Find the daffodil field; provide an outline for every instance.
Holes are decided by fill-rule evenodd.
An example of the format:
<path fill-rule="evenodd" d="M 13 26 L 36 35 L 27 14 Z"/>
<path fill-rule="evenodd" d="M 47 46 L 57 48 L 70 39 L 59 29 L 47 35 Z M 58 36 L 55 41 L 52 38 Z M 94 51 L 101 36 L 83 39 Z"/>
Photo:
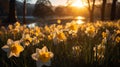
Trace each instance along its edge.
<path fill-rule="evenodd" d="M 80 24 L 79 24 L 74 21 L 65 23 L 65 24 L 58 23 L 49 25 L 41 26 L 29 27 L 26 25 L 22 25 L 18 22 L 17 22 L 13 25 L 8 25 L 8 27 L 6 27 L 2 26 L 0 29 L 0 67 L 114 67 L 119 67 L 120 65 L 120 20 L 116 21 L 104 21 L 106 22 L 101 21 L 97 21 L 93 23 L 88 22 Z"/>

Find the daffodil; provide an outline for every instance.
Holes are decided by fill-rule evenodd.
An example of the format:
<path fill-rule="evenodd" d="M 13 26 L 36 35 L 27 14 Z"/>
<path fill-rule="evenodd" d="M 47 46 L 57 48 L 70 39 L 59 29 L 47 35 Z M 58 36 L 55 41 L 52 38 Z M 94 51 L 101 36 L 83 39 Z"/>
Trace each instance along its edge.
<path fill-rule="evenodd" d="M 24 44 L 26 46 L 28 46 L 32 41 L 32 39 L 29 34 L 24 34 L 21 40 Z"/>
<path fill-rule="evenodd" d="M 116 34 L 120 34 L 120 30 L 118 30 L 117 29 Z"/>
<path fill-rule="evenodd" d="M 105 29 L 107 30 L 104 32 L 102 32 L 102 36 L 104 39 L 107 38 L 110 33 L 109 30 Z"/>
<path fill-rule="evenodd" d="M 35 25 L 34 32 L 35 30 L 34 35 L 37 36 L 39 35 L 40 32 L 41 34 L 40 27 L 36 26 Z"/>
<path fill-rule="evenodd" d="M 45 25 L 44 29 L 48 34 L 50 32 L 50 28 L 46 25 Z"/>
<path fill-rule="evenodd" d="M 21 46 L 19 41 L 14 41 L 10 39 L 8 39 L 7 43 L 8 44 L 2 47 L 2 49 L 6 52 L 7 52 L 8 59 L 9 58 L 13 56 L 18 57 L 19 57 L 20 53 L 25 49 Z"/>
<path fill-rule="evenodd" d="M 15 25 L 15 27 L 19 28 L 20 26 L 20 22 L 17 21 L 14 25 Z"/>
<path fill-rule="evenodd" d="M 95 36 L 96 32 L 96 30 L 94 26 L 90 26 L 88 27 L 87 27 L 85 32 L 88 36 L 93 37 Z"/>
<path fill-rule="evenodd" d="M 94 57 L 96 58 L 96 56 L 98 60 L 99 60 L 104 58 L 105 50 L 105 45 L 101 44 L 99 44 L 99 45 L 94 47 L 93 49 L 94 53 Z"/>
<path fill-rule="evenodd" d="M 69 29 L 69 34 L 76 33 L 77 33 L 78 29 L 79 28 L 77 23 L 74 21 L 70 22 L 72 23 L 66 23 L 66 29 Z"/>
<path fill-rule="evenodd" d="M 115 40 L 118 44 L 120 41 L 120 37 L 118 35 Z"/>
<path fill-rule="evenodd" d="M 6 32 L 7 31 L 5 27 L 3 26 L 0 27 L 1 31 Z"/>
<path fill-rule="evenodd" d="M 102 32 L 102 37 L 105 38 L 107 37 L 107 33 L 106 32 Z"/>
<path fill-rule="evenodd" d="M 13 29 L 13 25 L 8 25 L 8 29 L 11 30 Z"/>
<path fill-rule="evenodd" d="M 60 18 L 59 20 L 58 18 L 57 23 L 60 24 L 61 22 Z"/>
<path fill-rule="evenodd" d="M 50 32 L 52 32 L 56 31 L 56 24 L 52 24 L 51 26 L 50 24 L 49 30 L 50 28 Z"/>
<path fill-rule="evenodd" d="M 69 30 L 77 31 L 78 27 L 77 24 L 71 24 L 69 28 L 71 29 Z"/>
<path fill-rule="evenodd" d="M 61 25 L 57 25 L 57 29 L 62 30 L 63 28 L 63 26 Z"/>
<path fill-rule="evenodd" d="M 103 22 L 99 21 L 98 20 L 95 24 L 95 27 L 99 28 L 100 27 L 101 27 Z"/>
<path fill-rule="evenodd" d="M 12 34 L 15 34 L 19 32 L 19 30 L 20 29 L 16 28 L 12 30 Z"/>
<path fill-rule="evenodd" d="M 73 55 L 78 56 L 79 56 L 82 50 L 82 48 L 81 50 L 82 46 L 74 46 L 73 45 L 72 50 Z"/>
<path fill-rule="evenodd" d="M 50 66 L 51 62 L 50 59 L 53 58 L 53 53 L 48 51 L 47 47 L 45 45 L 42 49 L 36 48 L 36 53 L 34 53 L 33 52 L 32 57 L 36 62 L 37 67 L 42 67 L 43 65 Z"/>
<path fill-rule="evenodd" d="M 37 37 L 33 37 L 32 41 L 32 45 L 38 44 L 40 41 Z"/>
<path fill-rule="evenodd" d="M 19 28 L 22 34 L 24 32 L 27 27 L 26 25 L 21 25 L 23 26 L 19 26 L 21 27 Z"/>
<path fill-rule="evenodd" d="M 51 40 L 55 37 L 53 36 L 55 35 L 51 34 L 47 36 L 48 40 Z"/>
<path fill-rule="evenodd" d="M 66 39 L 66 37 L 64 33 L 62 32 L 58 32 L 57 35 L 57 39 L 61 41 L 67 40 Z"/>
<path fill-rule="evenodd" d="M 30 35 L 35 36 L 35 35 L 36 31 L 35 33 L 34 29 L 30 29 Z"/>
<path fill-rule="evenodd" d="M 23 32 L 25 34 L 29 34 L 30 33 L 30 29 L 29 28 L 25 28 Z"/>

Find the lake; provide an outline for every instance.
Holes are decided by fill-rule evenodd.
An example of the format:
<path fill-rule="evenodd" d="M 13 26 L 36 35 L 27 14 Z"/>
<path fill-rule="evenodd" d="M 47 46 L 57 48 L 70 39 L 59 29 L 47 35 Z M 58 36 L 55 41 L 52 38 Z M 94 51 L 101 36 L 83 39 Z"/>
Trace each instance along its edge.
<path fill-rule="evenodd" d="M 65 24 L 65 23 L 73 21 L 78 22 L 76 23 L 81 24 L 85 22 L 86 20 L 84 17 L 80 16 L 72 17 L 74 16 L 67 16 L 61 17 L 55 16 L 57 17 L 53 16 L 55 17 L 50 16 L 52 17 L 40 18 L 30 17 L 26 17 L 28 25 L 31 27 L 34 27 L 36 25 L 42 26 L 49 25 L 57 23 Z M 22 17 L 21 18 L 22 20 Z"/>
<path fill-rule="evenodd" d="M 32 16 L 26 16 L 26 22 L 27 24 L 36 23 L 40 25 L 38 26 L 41 26 L 53 24 L 58 22 L 58 20 L 62 23 L 60 24 L 65 24 L 67 22 L 75 21 L 80 24 L 86 21 L 86 18 L 81 16 L 51 16 L 43 18 L 39 18 Z M 23 19 L 23 16 L 17 16 L 19 21 L 22 23 Z M 4 19 L 8 16 L 0 16 L 1 19 Z"/>

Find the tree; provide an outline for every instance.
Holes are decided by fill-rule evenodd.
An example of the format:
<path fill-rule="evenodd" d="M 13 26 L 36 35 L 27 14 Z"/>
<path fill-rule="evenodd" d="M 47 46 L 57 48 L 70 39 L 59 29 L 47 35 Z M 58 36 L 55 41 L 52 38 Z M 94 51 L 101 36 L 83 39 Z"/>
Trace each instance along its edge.
<path fill-rule="evenodd" d="M 111 10 L 111 14 L 110 18 L 111 20 L 115 20 L 116 8 L 116 4 L 117 0 L 113 0 L 112 3 Z"/>
<path fill-rule="evenodd" d="M 57 8 L 56 6 L 54 13 L 55 11 L 55 15 L 59 16 L 63 16 L 67 14 L 68 12 L 69 14 L 68 10 L 66 13 L 67 8 L 63 6 L 58 6 Z"/>
<path fill-rule="evenodd" d="M 26 13 L 26 0 L 24 0 L 23 5 L 23 22 L 25 25 L 26 21 L 26 17 L 25 19 Z"/>
<path fill-rule="evenodd" d="M 22 0 L 23 2 L 23 23 L 26 24 L 26 11 L 27 13 L 26 4 L 27 1 L 31 1 L 32 0 Z"/>
<path fill-rule="evenodd" d="M 9 4 L 8 0 L 0 0 L 0 16 L 4 16 L 8 15 L 9 9 Z"/>
<path fill-rule="evenodd" d="M 9 12 L 8 17 L 6 21 L 6 23 L 12 24 L 16 22 L 17 21 L 16 10 L 16 0 L 10 0 L 9 3 Z"/>
<path fill-rule="evenodd" d="M 53 10 L 51 8 L 52 6 L 49 0 L 38 0 L 35 5 L 34 11 L 33 14 L 34 16 L 44 18 L 46 16 L 48 16 L 53 14 Z"/>
<path fill-rule="evenodd" d="M 95 7 L 95 0 L 84 0 L 85 3 L 87 1 L 88 4 L 88 7 L 87 7 L 89 12 L 90 21 L 93 22 L 94 19 L 94 7 Z M 67 0 L 67 4 L 68 4 L 68 6 L 71 5 L 74 0 Z M 83 0 L 82 0 L 83 1 Z"/>
<path fill-rule="evenodd" d="M 94 10 L 95 4 L 95 0 L 91 1 L 92 0 L 87 0 L 88 4 L 88 8 L 90 17 L 90 21 L 93 22 L 94 20 Z M 92 6 L 91 4 L 92 2 Z"/>
<path fill-rule="evenodd" d="M 105 18 L 104 19 L 105 15 L 104 17 L 105 13 L 105 9 L 106 1 L 108 0 L 102 0 L 102 4 L 101 11 L 101 18 L 102 22 Z"/>

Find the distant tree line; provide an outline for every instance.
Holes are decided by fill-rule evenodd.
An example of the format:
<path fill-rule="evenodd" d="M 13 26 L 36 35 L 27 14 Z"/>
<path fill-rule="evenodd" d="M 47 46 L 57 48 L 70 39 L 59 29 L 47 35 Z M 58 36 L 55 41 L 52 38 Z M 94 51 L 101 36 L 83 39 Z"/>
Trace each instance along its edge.
<path fill-rule="evenodd" d="M 98 1 L 102 1 L 101 12 L 101 20 L 104 20 L 105 18 L 105 10 L 106 12 L 105 8 L 106 10 L 106 5 L 107 1 L 112 1 L 110 13 L 110 20 L 115 20 L 116 16 L 116 8 L 117 6 L 116 5 L 118 0 L 100 0 Z M 90 21 L 93 21 L 94 20 L 94 16 L 95 4 L 97 0 L 85 0 L 83 1 L 87 1 L 88 5 L 88 8 Z M 69 0 L 67 1 L 71 1 L 73 0 Z M 92 2 L 92 6 L 91 4 Z"/>
<path fill-rule="evenodd" d="M 114 20 L 116 19 L 116 15 L 119 19 L 120 17 L 120 16 L 117 16 L 120 15 L 119 13 L 120 9 L 120 3 L 118 6 L 117 0 L 112 0 L 112 3 L 110 4 L 107 3 L 107 0 L 99 0 L 103 2 L 101 3 L 103 4 L 99 5 L 94 4 L 96 3 L 96 0 L 86 0 L 87 4 L 88 2 L 88 6 L 85 10 L 84 8 L 79 9 L 74 7 L 68 6 L 59 6 L 54 9 L 53 8 L 53 7 L 50 1 L 48 0 L 37 0 L 36 5 L 35 3 L 34 9 L 27 9 L 29 6 L 26 5 L 26 1 L 31 1 L 29 0 L 23 0 L 22 9 L 21 8 L 19 9 L 17 8 L 19 10 L 22 10 L 22 12 L 18 13 L 16 13 L 16 1 L 18 0 L 6 0 L 3 2 L 8 1 L 9 5 L 9 9 L 7 10 L 8 12 L 8 16 L 6 20 L 3 22 L 11 23 L 15 23 L 17 20 L 16 14 L 18 14 L 22 13 L 23 18 L 23 22 L 26 22 L 25 17 L 28 14 L 26 13 L 30 11 L 34 12 L 32 13 L 31 14 L 36 17 L 40 17 L 45 18 L 47 16 L 80 16 L 78 15 L 84 16 L 90 18 L 90 21 L 94 21 L 94 17 L 96 16 L 100 18 L 104 21 L 107 16 L 108 19 L 108 14 L 110 19 L 110 20 Z M 4 11 L 0 11 L 0 13 L 3 13 Z M 2 10 L 2 8 L 0 8 L 0 10 Z M 1 0 L 0 3 L 1 5 Z M 18 6 L 19 7 L 22 5 Z M 98 10 L 99 8 L 99 12 Z"/>
<path fill-rule="evenodd" d="M 88 5 L 87 9 L 82 9 L 84 8 L 78 9 L 74 7 L 68 6 L 59 6 L 54 9 L 56 10 L 50 10 L 52 9 L 51 6 L 46 6 L 45 2 L 43 3 L 42 0 L 37 0 L 42 2 L 40 3 L 41 2 L 37 2 L 36 6 L 35 4 L 34 16 L 39 16 L 39 17 L 52 15 L 63 16 L 76 16 L 80 15 L 82 16 L 89 17 L 90 21 L 94 21 L 94 17 L 97 16 L 98 16 L 99 19 L 100 17 L 103 22 L 106 18 L 109 18 L 109 20 L 115 20 L 116 18 L 120 18 L 118 15 L 120 15 L 119 12 L 120 8 L 119 10 L 120 4 L 120 3 L 117 3 L 117 0 L 110 0 L 109 1 L 107 4 L 107 1 L 109 0 L 99 0 L 100 1 L 102 1 L 102 4 L 100 5 L 96 5 L 96 2 L 97 0 L 87 0 L 85 1 L 89 4 Z M 45 0 L 47 4 L 47 2 L 51 3 L 50 2 L 49 0 Z M 73 1 L 71 0 L 67 0 L 69 1 L 72 2 L 70 3 L 67 4 L 69 5 L 73 2 L 70 1 Z M 42 3 L 43 4 L 45 5 L 37 6 L 40 5 Z M 109 2 L 111 1 L 113 2 L 111 3 Z"/>
<path fill-rule="evenodd" d="M 50 1 L 48 0 L 38 0 L 35 5 L 34 9 L 33 14 L 35 17 L 40 17 L 44 18 L 45 16 L 49 16 L 54 14 L 53 10 L 52 9 L 52 5 Z"/>

